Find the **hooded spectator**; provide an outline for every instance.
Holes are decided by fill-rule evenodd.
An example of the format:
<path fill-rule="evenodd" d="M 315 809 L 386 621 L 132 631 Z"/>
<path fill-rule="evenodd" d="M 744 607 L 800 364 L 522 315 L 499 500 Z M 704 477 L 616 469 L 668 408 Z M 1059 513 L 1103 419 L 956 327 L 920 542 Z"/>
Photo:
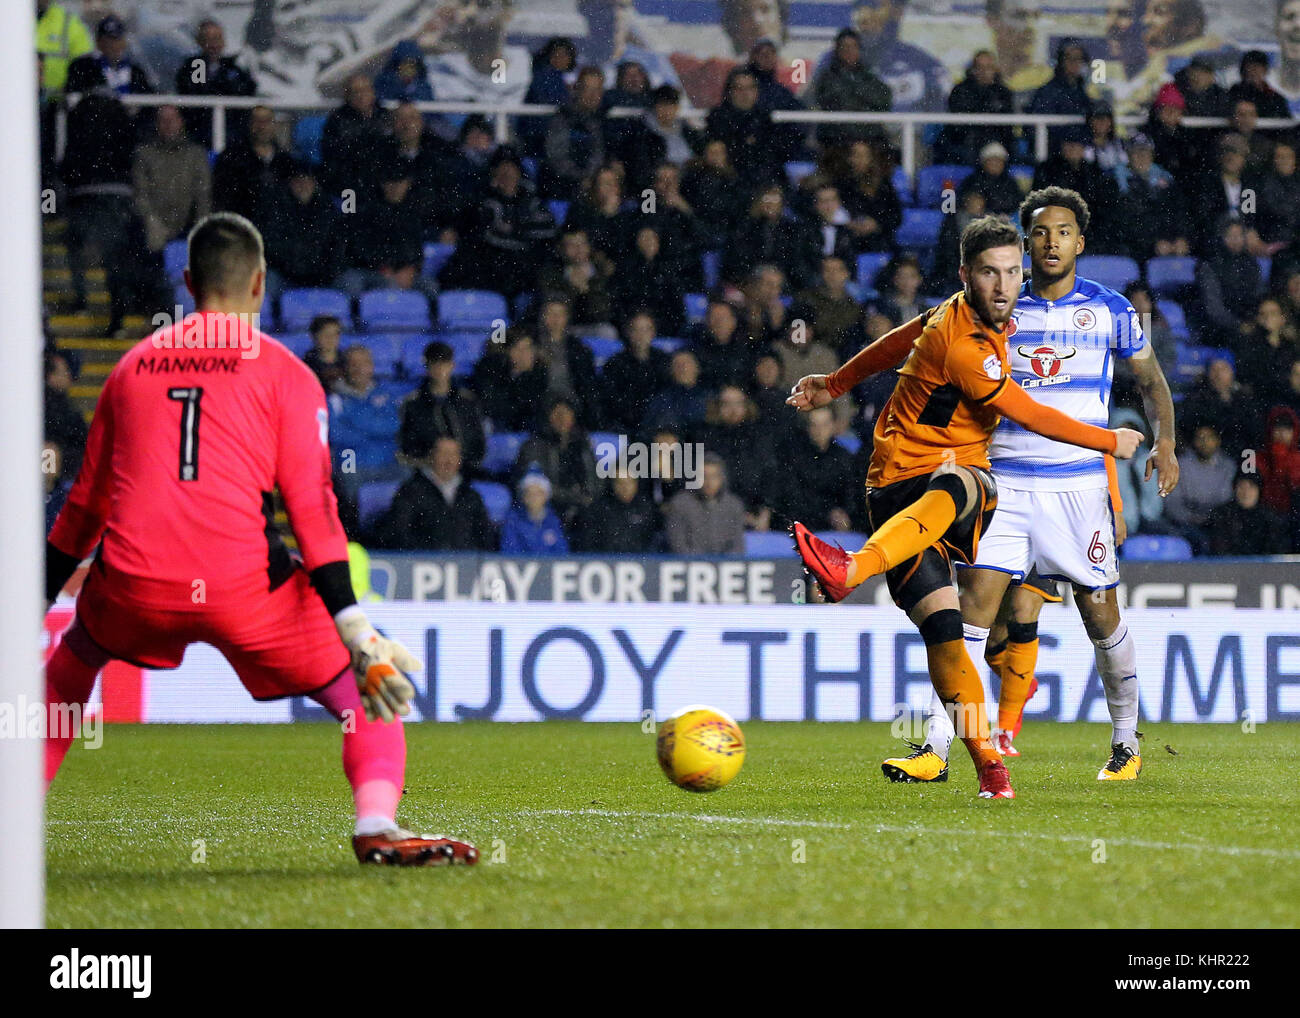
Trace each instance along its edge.
<path fill-rule="evenodd" d="M 1261 487 L 1261 496 L 1265 504 L 1284 518 L 1300 519 L 1300 416 L 1286 406 L 1275 406 L 1268 412 L 1266 432 L 1267 443 L 1257 454 L 1256 461 Z"/>
<path fill-rule="evenodd" d="M 559 519 L 550 504 L 552 486 L 545 474 L 533 470 L 520 479 L 517 486 L 518 503 L 509 509 L 503 522 L 500 544 L 500 553 L 518 555 L 556 555 L 569 553 L 569 545 Z"/>

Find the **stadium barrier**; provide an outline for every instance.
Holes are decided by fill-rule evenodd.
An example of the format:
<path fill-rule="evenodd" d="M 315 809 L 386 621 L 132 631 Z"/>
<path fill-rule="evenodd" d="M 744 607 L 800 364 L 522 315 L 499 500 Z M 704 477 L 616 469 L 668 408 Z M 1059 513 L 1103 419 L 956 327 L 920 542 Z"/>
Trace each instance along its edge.
<path fill-rule="evenodd" d="M 1047 114 L 974 114 L 941 112 L 861 113 L 809 110 L 773 111 L 773 123 L 826 124 L 872 124 L 898 131 L 901 169 L 913 180 L 919 167 L 920 131 L 928 125 L 1008 125 L 1033 130 L 1035 161 L 1041 162 L 1049 157 L 1049 128 L 1086 123 L 1083 116 Z M 121 95 L 123 104 L 136 107 L 156 107 L 164 105 L 212 109 L 213 151 L 222 152 L 227 142 L 226 111 L 266 106 L 277 112 L 328 113 L 340 107 L 338 101 L 289 102 L 258 97 L 209 97 L 174 95 Z M 479 114 L 492 120 L 497 143 L 509 140 L 511 117 L 550 117 L 558 107 L 541 104 L 496 104 L 434 101 L 413 103 L 423 114 Z M 57 111 L 55 128 L 55 157 L 61 160 L 66 140 L 66 111 L 82 97 L 75 93 L 66 96 L 67 105 Z M 1185 117 L 1182 122 L 1186 128 L 1223 128 L 1232 124 L 1227 118 Z M 1282 130 L 1296 126 L 1294 120 L 1265 118 L 1258 121 L 1259 130 Z M 1117 128 L 1139 128 L 1147 122 L 1146 116 L 1121 115 L 1114 118 Z M 689 122 L 700 124 L 709 111 L 685 106 L 680 115 Z M 616 118 L 636 116 L 645 111 L 634 107 L 613 107 L 608 114 Z M 398 105 L 391 101 L 380 104 L 390 107 Z"/>

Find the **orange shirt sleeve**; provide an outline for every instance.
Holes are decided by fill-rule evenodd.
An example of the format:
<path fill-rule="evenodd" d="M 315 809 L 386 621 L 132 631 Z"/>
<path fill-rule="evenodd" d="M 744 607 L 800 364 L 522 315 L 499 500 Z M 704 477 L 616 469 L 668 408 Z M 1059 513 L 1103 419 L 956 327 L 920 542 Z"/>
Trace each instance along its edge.
<path fill-rule="evenodd" d="M 1001 392 L 990 400 L 993 406 L 1011 420 L 1031 431 L 1055 440 L 1106 453 L 1113 453 L 1116 447 L 1116 436 L 1112 431 L 1080 422 L 1053 408 L 1035 401 L 1013 380 L 1008 378 Z"/>
<path fill-rule="evenodd" d="M 1108 485 L 1114 514 L 1123 514 L 1123 502 L 1118 483 L 1118 477 L 1114 457 L 1108 454 L 1104 458 L 1108 480 Z"/>
<path fill-rule="evenodd" d="M 921 335 L 930 312 L 924 312 L 908 322 L 886 333 L 853 356 L 850 360 L 828 376 L 827 387 L 833 398 L 837 398 L 871 376 L 896 365 L 907 355 L 915 341 Z"/>

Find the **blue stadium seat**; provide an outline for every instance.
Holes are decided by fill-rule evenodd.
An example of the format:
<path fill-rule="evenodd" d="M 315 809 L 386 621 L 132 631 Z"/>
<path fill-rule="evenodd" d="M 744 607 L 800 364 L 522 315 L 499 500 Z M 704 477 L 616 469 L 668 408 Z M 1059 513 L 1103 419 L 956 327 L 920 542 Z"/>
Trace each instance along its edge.
<path fill-rule="evenodd" d="M 920 209 L 936 210 L 942 199 L 942 192 L 949 187 L 954 190 L 975 171 L 973 167 L 957 164 L 935 164 L 921 169 L 917 176 L 915 206 Z"/>
<path fill-rule="evenodd" d="M 1267 284 L 1270 279 L 1272 267 L 1272 258 L 1268 256 L 1257 256 L 1256 260 L 1260 270 L 1262 280 Z"/>
<path fill-rule="evenodd" d="M 354 337 L 355 342 L 370 350 L 374 361 L 375 375 L 391 380 L 402 373 L 402 362 L 403 342 L 407 334 L 403 333 L 394 334 L 388 333 L 366 333 Z"/>
<path fill-rule="evenodd" d="M 485 454 L 480 467 L 490 475 L 504 475 L 510 471 L 518 457 L 521 446 L 530 437 L 528 432 L 495 432 L 487 436 Z"/>
<path fill-rule="evenodd" d="M 1027 193 L 1032 187 L 1032 182 L 1035 169 L 1033 165 L 1025 164 L 1014 164 L 1008 167 L 1008 172 L 1019 184 L 1023 192 Z"/>
<path fill-rule="evenodd" d="M 513 321 L 519 321 L 525 318 L 533 304 L 536 294 L 532 292 L 522 292 L 515 297 L 511 306 L 513 313 Z"/>
<path fill-rule="evenodd" d="M 173 290 L 176 305 L 180 306 L 182 316 L 189 315 L 195 311 L 195 302 L 186 285 L 183 282 L 174 286 Z"/>
<path fill-rule="evenodd" d="M 858 434 L 852 431 L 847 431 L 835 437 L 835 442 L 855 456 L 860 450 L 862 446 L 862 439 Z"/>
<path fill-rule="evenodd" d="M 815 532 L 816 536 L 827 543 L 839 546 L 850 552 L 857 551 L 869 540 L 867 535 L 851 531 L 824 530 Z"/>
<path fill-rule="evenodd" d="M 913 189 L 911 179 L 902 167 L 898 166 L 892 171 L 891 180 L 900 201 L 905 207 L 913 204 Z"/>
<path fill-rule="evenodd" d="M 1082 255 L 1077 260 L 1076 268 L 1078 275 L 1120 292 L 1127 286 L 1139 278 L 1141 273 L 1137 262 L 1128 257 L 1108 255 Z"/>
<path fill-rule="evenodd" d="M 782 530 L 764 531 L 746 531 L 745 536 L 745 556 L 751 558 L 792 558 L 796 556 L 790 536 Z"/>
<path fill-rule="evenodd" d="M 505 485 L 500 483 L 484 481 L 475 481 L 470 484 L 482 497 L 489 517 L 496 526 L 501 525 L 511 505 L 512 500 L 510 489 Z"/>
<path fill-rule="evenodd" d="M 163 255 L 164 269 L 168 281 L 174 285 L 183 283 L 183 271 L 186 267 L 188 254 L 187 241 L 183 239 L 169 241 L 164 249 Z"/>
<path fill-rule="evenodd" d="M 452 348 L 457 372 L 468 372 L 477 362 L 483 354 L 490 340 L 490 333 L 485 329 L 452 329 L 450 330 L 440 330 L 431 337 L 420 337 L 427 340 L 431 338 L 445 342 Z"/>
<path fill-rule="evenodd" d="M 562 225 L 566 218 L 570 203 L 567 201 L 555 199 L 547 202 L 548 207 L 554 219 L 557 226 Z"/>
<path fill-rule="evenodd" d="M 583 342 L 592 353 L 597 367 L 601 367 L 611 356 L 622 351 L 624 347 L 621 339 L 604 336 L 584 335 L 580 337 Z"/>
<path fill-rule="evenodd" d="M 681 349 L 685 348 L 690 345 L 687 340 L 675 337 L 658 337 L 652 341 L 652 347 L 670 355 Z"/>
<path fill-rule="evenodd" d="M 1210 362 L 1216 359 L 1224 359 L 1235 366 L 1235 359 L 1230 349 L 1179 343 L 1176 348 L 1176 357 L 1173 381 L 1184 385 L 1196 381 L 1205 371 Z"/>
<path fill-rule="evenodd" d="M 423 361 L 423 352 L 425 347 L 434 337 L 421 333 L 402 333 L 397 336 L 398 348 L 398 357 L 401 367 L 401 371 L 407 378 L 416 379 L 422 379 L 425 375 L 425 369 Z M 461 369 L 458 363 L 455 368 Z"/>
<path fill-rule="evenodd" d="M 589 441 L 594 452 L 597 452 L 601 446 L 608 445 L 617 448 L 619 436 L 617 432 L 597 431 L 589 432 Z"/>
<path fill-rule="evenodd" d="M 816 162 L 799 161 L 785 162 L 784 169 L 787 180 L 791 187 L 797 187 L 801 181 L 815 172 L 817 168 Z"/>
<path fill-rule="evenodd" d="M 358 510 L 361 526 L 366 527 L 374 523 L 390 506 L 400 482 L 396 481 L 375 481 L 362 484 L 358 491 Z"/>
<path fill-rule="evenodd" d="M 1173 300 L 1156 300 L 1156 307 L 1163 315 L 1175 339 L 1186 342 L 1190 337 L 1190 332 L 1187 325 L 1185 313 L 1183 307 Z"/>
<path fill-rule="evenodd" d="M 338 316 L 347 332 L 350 328 L 352 319 L 349 297 L 339 290 L 318 288 L 285 289 L 280 298 L 280 327 L 287 331 L 299 331 L 307 328 L 315 316 L 327 314 Z"/>
<path fill-rule="evenodd" d="M 276 338 L 293 353 L 300 358 L 311 348 L 312 342 L 310 334 L 306 332 L 279 333 Z"/>
<path fill-rule="evenodd" d="M 706 317 L 708 306 L 708 299 L 705 294 L 695 293 L 684 294 L 684 310 L 688 321 L 692 323 L 702 321 Z"/>
<path fill-rule="evenodd" d="M 317 167 L 321 162 L 321 143 L 324 127 L 327 120 L 327 114 L 307 114 L 297 118 L 292 130 L 292 146 L 298 156 Z"/>
<path fill-rule="evenodd" d="M 1188 256 L 1153 257 L 1145 263 L 1148 284 L 1156 296 L 1172 296 L 1184 287 L 1195 283 L 1196 258 Z"/>
<path fill-rule="evenodd" d="M 422 274 L 427 277 L 435 278 L 454 253 L 455 249 L 455 244 L 446 244 L 430 243 L 423 246 L 424 255 L 422 269 Z"/>
<path fill-rule="evenodd" d="M 535 157 L 526 156 L 521 158 L 521 163 L 522 169 L 525 175 L 532 180 L 536 182 L 538 170 L 538 163 Z"/>
<path fill-rule="evenodd" d="M 932 250 L 937 243 L 942 224 L 944 214 L 936 209 L 924 208 L 904 208 L 901 225 L 895 235 L 895 243 L 899 249 L 917 249 Z"/>
<path fill-rule="evenodd" d="M 419 291 L 385 288 L 367 291 L 360 296 L 358 303 L 358 317 L 361 328 L 368 331 L 430 329 L 432 324 L 428 299 Z"/>
<path fill-rule="evenodd" d="M 490 329 L 495 321 L 509 321 L 507 302 L 501 294 L 488 290 L 463 290 L 447 290 L 439 295 L 439 319 L 441 327 L 453 329 L 476 328 Z"/>
<path fill-rule="evenodd" d="M 861 254 L 857 257 L 856 274 L 856 280 L 862 286 L 873 289 L 876 277 L 888 262 L 891 256 L 888 252 L 870 252 Z"/>
<path fill-rule="evenodd" d="M 721 252 L 717 250 L 707 250 L 702 253 L 701 259 L 702 265 L 702 272 L 706 288 L 710 290 L 717 286 L 720 278 Z"/>
<path fill-rule="evenodd" d="M 1121 557 L 1125 560 L 1148 561 L 1185 561 L 1193 558 L 1191 544 L 1185 538 L 1169 535 L 1157 535 L 1137 534 L 1129 537 L 1121 547 Z"/>

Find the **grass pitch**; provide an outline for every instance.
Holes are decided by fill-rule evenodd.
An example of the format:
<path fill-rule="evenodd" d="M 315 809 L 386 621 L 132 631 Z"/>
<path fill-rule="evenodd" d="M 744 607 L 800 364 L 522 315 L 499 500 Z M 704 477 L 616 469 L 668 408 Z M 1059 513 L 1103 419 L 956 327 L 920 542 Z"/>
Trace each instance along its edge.
<path fill-rule="evenodd" d="M 1029 723 L 1017 742 L 1025 755 L 1009 763 L 1018 800 L 980 801 L 968 755 L 957 745 L 949 783 L 930 786 L 891 785 L 880 776 L 879 760 L 899 749 L 885 724 L 747 723 L 748 760 L 733 785 L 705 796 L 669 786 L 654 762 L 654 739 L 635 724 L 422 724 L 410 725 L 407 793 L 399 819 L 417 829 L 468 837 L 484 852 L 477 868 L 394 870 L 358 866 L 350 851 L 350 796 L 339 765 L 339 734 L 334 726 L 107 726 L 102 749 L 73 748 L 48 800 L 48 924 L 53 927 L 483 927 L 563 926 L 732 927 L 876 926 L 1293 927 L 1300 924 L 1300 725 L 1269 724 L 1248 735 L 1235 726 L 1147 724 L 1142 778 L 1137 783 L 1098 783 L 1109 729 L 1102 725 Z"/>

